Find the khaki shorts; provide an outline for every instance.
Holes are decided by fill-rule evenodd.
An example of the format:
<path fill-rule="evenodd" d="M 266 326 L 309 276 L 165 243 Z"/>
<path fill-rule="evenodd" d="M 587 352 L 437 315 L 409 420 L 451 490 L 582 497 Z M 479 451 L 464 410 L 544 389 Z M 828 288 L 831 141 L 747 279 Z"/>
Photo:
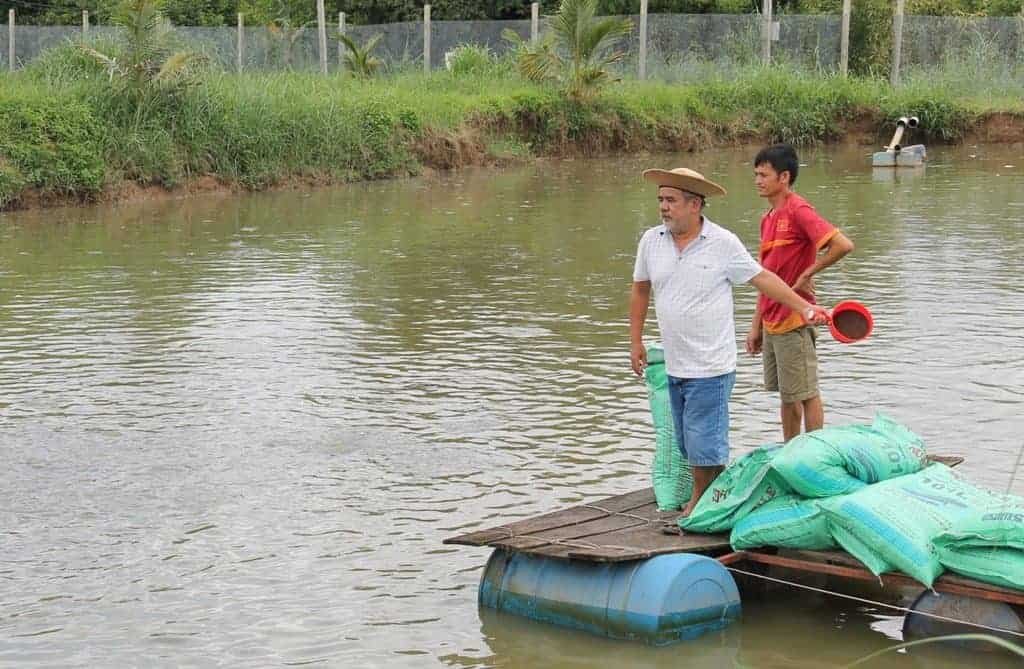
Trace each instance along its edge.
<path fill-rule="evenodd" d="M 765 389 L 779 392 L 782 402 L 786 403 L 799 402 L 816 397 L 819 393 L 817 371 L 816 342 L 816 331 L 814 327 L 804 326 L 792 331 L 780 334 L 765 333 L 763 337 L 763 356 Z"/>

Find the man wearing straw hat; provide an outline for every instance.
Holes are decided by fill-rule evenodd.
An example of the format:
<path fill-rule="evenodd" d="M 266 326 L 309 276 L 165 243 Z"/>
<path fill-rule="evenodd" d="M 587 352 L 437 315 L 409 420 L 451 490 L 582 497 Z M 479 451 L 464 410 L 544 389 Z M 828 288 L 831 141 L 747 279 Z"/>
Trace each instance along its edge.
<path fill-rule="evenodd" d="M 802 314 L 808 323 L 824 324 L 828 312 L 799 296 L 775 274 L 760 267 L 733 233 L 715 224 L 703 214 L 706 197 L 725 196 L 725 189 L 686 167 L 669 170 L 651 169 L 643 173 L 644 178 L 658 186 L 657 196 L 662 224 L 646 231 L 640 241 L 635 262 L 630 307 L 631 367 L 640 376 L 646 364 L 646 350 L 641 339 L 653 289 L 656 313 L 663 344 L 673 420 L 680 449 L 690 462 L 693 478 L 692 497 L 681 512 L 686 517 L 728 462 L 728 402 L 734 384 L 737 353 L 732 288 L 734 284 L 751 283 L 762 293 Z"/>

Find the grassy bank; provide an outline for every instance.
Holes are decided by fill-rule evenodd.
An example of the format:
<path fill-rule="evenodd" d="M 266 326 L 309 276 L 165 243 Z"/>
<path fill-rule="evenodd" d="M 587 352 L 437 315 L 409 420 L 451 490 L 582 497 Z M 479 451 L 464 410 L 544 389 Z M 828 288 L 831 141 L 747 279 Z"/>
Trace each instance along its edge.
<path fill-rule="evenodd" d="M 125 184 L 173 189 L 210 177 L 220 184 L 258 190 L 294 180 L 327 183 L 413 174 L 425 167 L 448 169 L 470 164 L 529 159 L 534 156 L 595 155 L 626 151 L 680 151 L 745 141 L 787 140 L 803 144 L 845 140 L 876 142 L 890 132 L 888 120 L 910 112 L 921 117 L 925 141 L 957 142 L 996 115 L 1019 133 L 1024 124 L 1024 103 L 1017 90 L 978 91 L 937 76 L 919 78 L 896 90 L 877 79 L 826 77 L 782 69 L 747 68 L 689 83 L 625 82 L 611 86 L 589 103 L 570 103 L 555 90 L 521 80 L 507 69 L 461 76 L 446 72 L 403 74 L 365 81 L 347 77 L 306 74 L 206 74 L 192 89 L 150 98 L 140 106 L 112 93 L 106 78 L 58 55 L 16 75 L 0 75 L 0 207 L 9 208 L 53 201 L 110 197 Z"/>

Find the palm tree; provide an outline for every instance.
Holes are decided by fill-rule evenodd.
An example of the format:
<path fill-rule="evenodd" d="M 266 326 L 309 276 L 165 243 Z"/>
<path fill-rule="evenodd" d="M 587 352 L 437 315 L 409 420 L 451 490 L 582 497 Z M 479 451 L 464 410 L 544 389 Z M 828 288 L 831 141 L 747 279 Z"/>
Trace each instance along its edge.
<path fill-rule="evenodd" d="M 124 39 L 121 48 L 108 49 L 107 54 L 87 45 L 79 45 L 81 49 L 107 71 L 111 81 L 123 88 L 135 101 L 140 115 L 145 99 L 155 92 L 174 92 L 193 83 L 197 65 L 205 61 L 200 55 L 186 50 L 176 50 L 169 21 L 162 15 L 157 0 L 123 0 L 114 14 L 113 23 L 124 29 Z"/>
<path fill-rule="evenodd" d="M 351 38 L 339 32 L 338 37 L 348 51 L 343 58 L 347 69 L 356 76 L 367 78 L 372 76 L 383 64 L 382 60 L 372 55 L 372 52 L 382 38 L 383 34 L 378 34 L 372 37 L 361 47 Z"/>
<path fill-rule="evenodd" d="M 516 45 L 518 53 L 518 66 L 522 75 L 533 81 L 554 81 L 560 83 L 572 99 L 580 100 L 589 97 L 603 85 L 613 79 L 608 67 L 625 57 L 625 51 L 613 50 L 617 43 L 632 32 L 631 20 L 611 17 L 596 18 L 597 0 L 563 0 L 558 12 L 548 20 L 549 32 L 535 44 L 530 44 L 510 30 L 504 31 L 503 36 Z"/>

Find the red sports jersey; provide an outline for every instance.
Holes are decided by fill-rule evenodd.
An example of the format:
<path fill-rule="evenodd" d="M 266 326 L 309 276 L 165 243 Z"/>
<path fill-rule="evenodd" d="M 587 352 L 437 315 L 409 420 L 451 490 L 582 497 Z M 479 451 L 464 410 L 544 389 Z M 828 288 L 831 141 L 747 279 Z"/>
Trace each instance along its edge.
<path fill-rule="evenodd" d="M 802 273 L 814 264 L 818 251 L 829 242 L 838 231 L 834 226 L 820 216 L 808 202 L 795 193 L 791 193 L 780 207 L 767 212 L 761 220 L 761 234 L 760 261 L 762 266 L 778 275 L 788 286 L 793 286 Z M 764 330 L 769 333 L 778 334 L 793 330 L 805 324 L 804 317 L 781 304 L 761 294 L 759 301 Z M 800 295 L 811 303 L 815 303 L 814 296 L 799 290 Z"/>

